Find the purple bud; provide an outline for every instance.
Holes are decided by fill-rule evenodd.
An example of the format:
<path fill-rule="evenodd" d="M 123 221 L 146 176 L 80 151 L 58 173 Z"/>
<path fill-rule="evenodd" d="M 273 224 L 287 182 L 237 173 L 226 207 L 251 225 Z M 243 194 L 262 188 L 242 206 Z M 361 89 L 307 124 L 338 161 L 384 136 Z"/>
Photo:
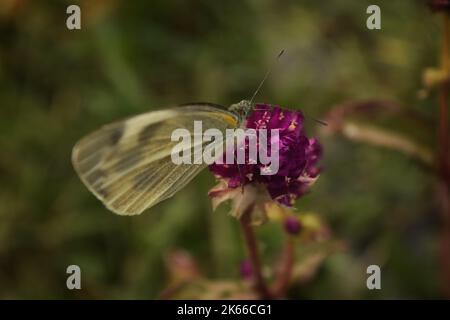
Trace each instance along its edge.
<path fill-rule="evenodd" d="M 301 230 L 302 226 L 299 220 L 295 217 L 290 216 L 289 218 L 288 216 L 284 222 L 284 228 L 287 233 L 293 235 L 297 235 Z"/>
<path fill-rule="evenodd" d="M 240 263 L 240 273 L 242 278 L 246 280 L 250 279 L 252 277 L 253 273 L 252 266 L 250 262 L 251 261 L 245 260 Z"/>

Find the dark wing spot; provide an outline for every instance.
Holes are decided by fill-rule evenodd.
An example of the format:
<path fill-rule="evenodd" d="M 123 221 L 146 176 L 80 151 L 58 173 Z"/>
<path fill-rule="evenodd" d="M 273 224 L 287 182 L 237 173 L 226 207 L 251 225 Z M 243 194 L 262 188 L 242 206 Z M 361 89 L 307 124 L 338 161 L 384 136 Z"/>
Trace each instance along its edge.
<path fill-rule="evenodd" d="M 110 142 L 113 146 L 117 144 L 123 135 L 124 131 L 124 126 L 123 124 L 113 130 L 110 137 Z"/>
<path fill-rule="evenodd" d="M 96 190 L 98 194 L 104 198 L 104 199 L 108 198 L 109 194 L 105 188 L 101 188 L 101 187 Z"/>

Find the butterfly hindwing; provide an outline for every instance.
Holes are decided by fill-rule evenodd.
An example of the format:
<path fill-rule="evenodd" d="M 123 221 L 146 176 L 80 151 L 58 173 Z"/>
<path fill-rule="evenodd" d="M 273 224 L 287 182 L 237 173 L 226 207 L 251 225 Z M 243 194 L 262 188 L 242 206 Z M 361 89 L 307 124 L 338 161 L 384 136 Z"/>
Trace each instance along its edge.
<path fill-rule="evenodd" d="M 172 196 L 194 178 L 206 165 L 202 164 L 185 164 L 175 165 L 172 161 L 171 156 L 172 148 L 179 142 L 170 140 L 174 129 L 183 128 L 192 133 L 195 120 L 202 121 L 203 131 L 212 128 L 217 128 L 223 132 L 228 128 L 238 127 L 238 120 L 236 115 L 213 105 L 201 104 L 194 104 L 166 110 L 150 112 L 107 125 L 81 139 L 74 147 L 72 155 L 72 161 L 76 171 L 88 189 L 92 192 L 113 212 L 124 215 L 130 215 L 139 214 L 146 209 Z M 189 146 L 192 156 L 195 150 Z"/>

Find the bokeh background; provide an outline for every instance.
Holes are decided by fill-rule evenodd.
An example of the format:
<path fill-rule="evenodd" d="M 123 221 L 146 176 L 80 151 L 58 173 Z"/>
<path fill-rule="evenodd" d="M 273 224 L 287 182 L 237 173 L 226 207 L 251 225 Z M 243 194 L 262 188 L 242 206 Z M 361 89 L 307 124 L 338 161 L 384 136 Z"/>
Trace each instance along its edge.
<path fill-rule="evenodd" d="M 256 100 L 304 111 L 310 117 L 325 118 L 335 106 L 346 102 L 373 99 L 392 101 L 421 119 L 422 126 L 401 116 L 369 117 L 368 122 L 411 136 L 428 148 L 434 148 L 437 103 L 435 93 L 423 91 L 421 78 L 424 69 L 439 64 L 440 21 L 422 1 L 281 1 L 269 0 L 193 1 L 175 0 L 95 1 L 1 0 L 0 9 L 0 298 L 115 299 L 155 299 L 165 289 L 170 279 L 170 253 L 181 250 L 207 279 L 224 281 L 239 281 L 239 264 L 246 256 L 237 222 L 223 209 L 213 212 L 207 192 L 216 182 L 207 170 L 177 195 L 140 216 L 130 218 L 113 215 L 83 186 L 73 170 L 70 159 L 72 147 L 79 138 L 103 124 L 135 114 L 193 101 L 208 101 L 228 105 L 249 97 L 280 50 L 287 49 Z M 312 278 L 290 291 L 289 297 L 319 299 L 442 298 L 437 253 L 440 222 L 435 201 L 435 177 L 417 161 L 401 152 L 353 141 L 340 135 L 322 134 L 321 126 L 310 119 L 307 123 L 308 135 L 319 136 L 324 148 L 323 173 L 308 195 L 296 203 L 297 215 L 314 213 L 327 223 L 335 238 L 345 243 L 346 248 L 327 257 L 315 270 Z M 259 228 L 258 235 L 265 261 L 275 258 L 283 234 L 278 226 L 269 225 Z M 366 269 L 371 263 L 382 267 L 382 290 L 369 291 L 366 287 Z M 82 290 L 69 291 L 66 287 L 66 267 L 72 264 L 80 265 L 82 272 Z M 71 31 L 66 28 L 66 7 L 71 4 L 81 5 L 82 29 Z M 368 30 L 366 9 L 371 3 L 381 6 L 382 30 Z"/>

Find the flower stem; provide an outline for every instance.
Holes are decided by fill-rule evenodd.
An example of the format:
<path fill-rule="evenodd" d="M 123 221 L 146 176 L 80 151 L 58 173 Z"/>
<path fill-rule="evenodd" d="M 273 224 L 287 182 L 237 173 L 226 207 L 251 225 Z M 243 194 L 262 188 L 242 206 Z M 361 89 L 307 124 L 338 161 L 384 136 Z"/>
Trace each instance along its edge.
<path fill-rule="evenodd" d="M 437 162 L 439 177 L 438 188 L 437 192 L 439 199 L 441 215 L 443 223 L 440 239 L 440 262 L 442 270 L 443 282 L 443 289 L 445 294 L 450 298 L 450 181 L 449 158 L 449 140 L 448 113 L 450 73 L 450 14 L 444 11 L 443 22 L 442 57 L 442 69 L 445 73 L 446 79 L 441 85 L 439 93 L 439 111 L 438 138 L 438 151 Z"/>
<path fill-rule="evenodd" d="M 448 95 L 450 78 L 450 14 L 444 13 L 443 25 L 442 56 L 442 68 L 446 75 L 446 79 L 441 85 L 439 96 L 439 123 L 438 134 L 439 150 L 438 163 L 440 171 L 444 174 L 444 178 L 447 178 L 448 172 L 448 157 L 449 153 L 448 149 L 449 145 L 448 118 Z"/>
<path fill-rule="evenodd" d="M 265 282 L 263 277 L 262 272 L 261 264 L 256 239 L 254 234 L 253 229 L 250 223 L 251 213 L 253 209 L 253 206 L 249 206 L 240 219 L 241 228 L 243 233 L 247 248 L 251 265 L 252 265 L 252 268 L 255 285 L 255 289 L 261 299 L 270 299 L 271 295 Z"/>
<path fill-rule="evenodd" d="M 283 297 L 285 294 L 290 282 L 292 274 L 294 259 L 294 240 L 291 236 L 287 238 L 282 255 L 282 261 L 276 278 L 277 278 L 272 290 L 273 296 L 278 297 Z"/>

